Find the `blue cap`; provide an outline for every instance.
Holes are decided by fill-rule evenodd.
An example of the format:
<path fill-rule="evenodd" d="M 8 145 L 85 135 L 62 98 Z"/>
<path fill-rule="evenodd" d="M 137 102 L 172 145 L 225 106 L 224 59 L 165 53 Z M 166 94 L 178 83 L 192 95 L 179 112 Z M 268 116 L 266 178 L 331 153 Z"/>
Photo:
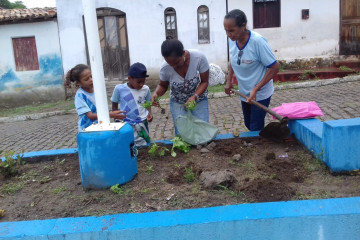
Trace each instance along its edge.
<path fill-rule="evenodd" d="M 144 64 L 138 62 L 133 64 L 132 64 L 129 69 L 127 75 L 133 78 L 145 78 L 150 76 L 148 75 L 147 74 L 147 70 Z"/>

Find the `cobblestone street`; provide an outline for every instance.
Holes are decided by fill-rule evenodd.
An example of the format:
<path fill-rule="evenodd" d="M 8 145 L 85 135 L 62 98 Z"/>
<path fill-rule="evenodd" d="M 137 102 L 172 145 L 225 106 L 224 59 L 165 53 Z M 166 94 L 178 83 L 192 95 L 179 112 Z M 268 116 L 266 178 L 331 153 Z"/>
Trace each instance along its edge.
<path fill-rule="evenodd" d="M 0 130 L 1 134 L 0 145 L 0 149 L 5 150 L 13 150 L 17 153 L 66 148 L 73 148 L 77 147 L 76 139 L 77 129 L 77 114 L 66 114 L 31 120 L 0 123 Z M 271 107 L 275 107 L 287 102 L 295 102 L 316 101 L 325 115 L 319 119 L 324 121 L 338 119 L 343 119 L 360 117 L 360 105 L 359 101 L 360 81 L 357 80 L 321 86 L 312 86 L 303 88 L 276 90 L 272 98 Z M 247 131 L 243 123 L 242 113 L 239 98 L 234 96 L 232 97 L 213 97 L 209 99 L 210 117 L 210 122 L 218 127 L 220 134 L 232 133 L 235 128 L 241 131 Z M 154 120 L 150 125 L 150 134 L 153 140 L 165 139 L 169 139 L 173 138 L 173 123 L 169 109 L 169 105 L 165 103 L 163 106 L 166 110 L 166 114 L 161 114 L 158 108 L 153 107 Z M 266 121 L 274 121 L 268 113 Z"/>

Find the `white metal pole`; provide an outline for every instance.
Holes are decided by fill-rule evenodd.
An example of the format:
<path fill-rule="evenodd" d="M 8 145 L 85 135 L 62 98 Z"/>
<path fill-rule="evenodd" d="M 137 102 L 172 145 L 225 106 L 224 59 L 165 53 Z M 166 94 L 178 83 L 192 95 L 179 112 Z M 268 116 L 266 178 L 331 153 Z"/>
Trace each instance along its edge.
<path fill-rule="evenodd" d="M 82 0 L 83 7 L 86 32 L 86 36 L 88 45 L 88 49 L 93 80 L 95 97 L 97 111 L 98 121 L 100 125 L 109 125 L 110 123 L 109 111 L 108 107 L 104 75 L 102 58 L 100 46 L 100 41 L 99 37 L 95 4 L 95 0 Z"/>

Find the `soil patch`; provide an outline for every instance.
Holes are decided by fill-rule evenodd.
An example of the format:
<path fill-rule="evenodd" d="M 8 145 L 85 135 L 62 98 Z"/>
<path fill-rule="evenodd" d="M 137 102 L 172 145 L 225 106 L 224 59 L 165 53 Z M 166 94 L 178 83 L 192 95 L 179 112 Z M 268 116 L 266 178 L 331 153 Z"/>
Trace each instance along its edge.
<path fill-rule="evenodd" d="M 352 174 L 331 174 L 323 163 L 316 159 L 302 146 L 295 141 L 280 143 L 265 142 L 258 138 L 237 138 L 215 141 L 206 148 L 194 147 L 186 154 L 176 150 L 177 156 L 173 158 L 167 150 L 164 156 L 148 154 L 148 148 L 141 148 L 137 157 L 138 169 L 138 174 L 133 180 L 117 188 L 117 194 L 108 189 L 100 190 L 84 189 L 81 184 L 78 155 L 62 155 L 37 159 L 26 159 L 26 164 L 22 165 L 20 175 L 7 179 L 1 179 L 0 208 L 5 210 L 5 215 L 0 221 L 13 221 L 113 214 L 117 213 L 142 212 L 195 208 L 245 203 L 312 199 L 360 196 L 360 176 L 356 172 Z M 160 145 L 170 150 L 172 145 Z"/>

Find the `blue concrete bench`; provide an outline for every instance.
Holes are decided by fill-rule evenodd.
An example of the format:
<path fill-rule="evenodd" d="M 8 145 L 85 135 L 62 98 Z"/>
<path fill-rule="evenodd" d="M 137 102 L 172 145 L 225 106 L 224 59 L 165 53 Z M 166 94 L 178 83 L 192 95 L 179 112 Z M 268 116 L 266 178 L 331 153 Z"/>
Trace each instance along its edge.
<path fill-rule="evenodd" d="M 324 161 L 331 170 L 336 172 L 357 170 L 360 169 L 360 150 L 359 146 L 360 140 L 360 118 L 354 118 L 352 119 L 348 119 L 334 120 L 322 122 L 317 119 L 295 120 L 289 120 L 289 127 L 293 135 L 308 149 L 314 154 L 314 156 Z"/>

